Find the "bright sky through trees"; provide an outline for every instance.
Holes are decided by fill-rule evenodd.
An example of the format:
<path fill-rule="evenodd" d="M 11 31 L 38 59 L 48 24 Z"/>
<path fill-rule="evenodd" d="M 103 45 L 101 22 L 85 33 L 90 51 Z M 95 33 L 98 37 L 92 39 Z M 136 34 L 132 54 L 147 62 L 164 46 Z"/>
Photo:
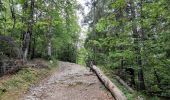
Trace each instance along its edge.
<path fill-rule="evenodd" d="M 85 13 L 83 14 L 86 16 L 90 10 L 91 9 L 87 6 L 86 5 L 87 2 L 90 2 L 90 0 L 76 0 L 78 1 L 78 5 L 79 3 L 83 8 L 83 9 L 81 12 L 80 9 L 77 13 L 79 18 L 78 17 L 79 21 L 79 24 L 81 27 L 80 39 L 83 40 L 85 40 L 86 36 L 87 28 L 88 30 L 88 25 L 84 25 L 83 23 L 84 17 L 82 13 Z M 79 45 L 79 48 L 82 44 L 81 42 Z M 83 11 L 84 12 L 82 12 L 82 11 Z"/>

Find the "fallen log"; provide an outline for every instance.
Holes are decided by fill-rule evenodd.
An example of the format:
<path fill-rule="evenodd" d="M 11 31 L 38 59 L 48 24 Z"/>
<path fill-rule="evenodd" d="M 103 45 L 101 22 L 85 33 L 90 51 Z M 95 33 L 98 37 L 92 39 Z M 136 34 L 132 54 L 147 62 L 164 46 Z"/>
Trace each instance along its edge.
<path fill-rule="evenodd" d="M 118 81 L 120 83 L 127 89 L 128 89 L 129 92 L 134 93 L 135 91 L 123 81 L 120 77 L 116 75 L 115 77 Z"/>
<path fill-rule="evenodd" d="M 109 90 L 116 100 L 127 100 L 126 96 L 119 90 L 117 86 L 110 81 L 109 78 L 106 77 L 100 69 L 93 65 L 94 66 L 90 66 L 91 69 L 95 72 L 98 77 L 102 82 L 108 90 Z"/>

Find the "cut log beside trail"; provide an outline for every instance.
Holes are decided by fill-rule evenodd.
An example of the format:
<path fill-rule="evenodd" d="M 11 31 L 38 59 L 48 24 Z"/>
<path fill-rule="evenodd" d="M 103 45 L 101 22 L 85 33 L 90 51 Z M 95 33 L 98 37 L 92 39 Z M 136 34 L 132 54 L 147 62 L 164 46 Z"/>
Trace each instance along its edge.
<path fill-rule="evenodd" d="M 89 67 L 95 72 L 98 77 L 102 82 L 108 90 L 109 90 L 116 100 L 127 100 L 126 96 L 119 90 L 117 86 L 110 81 L 109 78 L 106 77 L 100 69 L 93 65 Z"/>
<path fill-rule="evenodd" d="M 134 93 L 135 92 L 131 87 L 127 85 L 128 84 L 124 82 L 120 77 L 116 75 L 115 78 L 127 89 L 128 89 L 129 92 Z"/>

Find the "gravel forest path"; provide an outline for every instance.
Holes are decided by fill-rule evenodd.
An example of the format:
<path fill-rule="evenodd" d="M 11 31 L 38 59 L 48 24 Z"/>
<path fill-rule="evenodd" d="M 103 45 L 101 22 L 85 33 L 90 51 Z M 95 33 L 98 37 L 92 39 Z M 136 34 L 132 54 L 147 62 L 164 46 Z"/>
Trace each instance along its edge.
<path fill-rule="evenodd" d="M 53 74 L 40 82 L 38 85 L 31 87 L 27 94 L 21 99 L 24 100 L 114 100 L 111 94 L 105 88 L 101 83 L 97 77 L 96 75 L 89 71 L 89 69 L 80 65 L 74 64 L 75 63 L 63 62 L 59 62 L 59 67 L 57 71 Z"/>

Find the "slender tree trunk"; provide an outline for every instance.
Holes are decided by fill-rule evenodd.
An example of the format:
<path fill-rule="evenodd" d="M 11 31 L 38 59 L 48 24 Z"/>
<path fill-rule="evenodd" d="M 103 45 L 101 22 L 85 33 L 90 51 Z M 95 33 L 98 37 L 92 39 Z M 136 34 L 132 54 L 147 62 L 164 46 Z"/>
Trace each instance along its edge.
<path fill-rule="evenodd" d="M 33 40 L 32 51 L 31 56 L 31 58 L 32 60 L 35 56 L 35 52 L 36 44 L 36 37 L 34 37 Z"/>
<path fill-rule="evenodd" d="M 23 47 L 23 60 L 26 61 L 27 61 L 28 53 L 30 48 L 32 35 L 33 26 L 34 20 L 33 21 L 34 16 L 33 18 L 34 12 L 34 6 L 35 0 L 31 0 L 30 11 L 30 17 L 28 21 L 31 21 L 29 22 L 28 23 L 28 27 L 27 31 L 24 35 L 24 39 L 23 42 L 24 40 Z"/>
<path fill-rule="evenodd" d="M 12 15 L 13 21 L 13 26 L 11 34 L 12 37 L 15 29 L 16 23 L 16 21 L 15 10 L 14 5 L 14 1 L 12 0 L 8 0 L 11 2 L 10 9 Z"/>
<path fill-rule="evenodd" d="M 139 46 L 139 53 L 138 61 L 139 67 L 138 73 L 139 87 L 140 90 L 145 90 L 145 85 L 143 71 L 143 66 L 141 52 L 141 47 Z M 140 30 L 141 30 L 138 34 L 139 39 L 138 44 L 138 45 L 142 44 L 143 47 L 144 38 L 145 36 L 144 37 L 143 24 L 143 0 L 141 0 L 140 5 L 141 5 L 140 10 L 140 20 L 141 24 L 140 22 L 141 26 Z M 140 33 L 141 31 L 141 35 Z"/>
<path fill-rule="evenodd" d="M 138 67 L 139 65 L 138 70 L 138 82 L 139 80 L 138 89 L 141 90 L 145 90 L 145 86 L 144 81 L 143 71 L 142 64 L 141 55 L 139 55 L 137 59 L 138 61 Z"/>
<path fill-rule="evenodd" d="M 48 41 L 47 46 L 47 54 L 48 58 L 51 58 L 52 54 L 52 45 L 51 41 L 52 35 L 52 16 L 49 16 L 50 24 L 49 22 L 50 25 L 48 27 L 47 40 Z"/>
<path fill-rule="evenodd" d="M 52 51 L 51 48 L 52 50 L 51 45 L 51 39 L 48 39 L 48 57 L 51 57 L 52 53 Z"/>
<path fill-rule="evenodd" d="M 24 39 L 23 50 L 23 58 L 24 62 L 27 61 L 27 57 L 29 48 L 30 34 L 31 33 L 26 32 L 24 35 Z"/>
<path fill-rule="evenodd" d="M 141 41 L 140 42 L 141 39 L 139 31 L 138 32 L 137 27 L 139 27 L 136 23 L 135 21 L 134 23 L 134 19 L 136 19 L 136 13 L 138 13 L 134 11 L 136 11 L 135 8 L 136 10 L 134 2 L 131 1 L 133 0 L 130 1 L 131 9 L 132 27 L 134 41 L 136 54 L 137 56 L 136 55 L 136 60 L 138 67 L 138 82 L 139 80 L 138 84 L 139 82 L 138 87 L 139 90 L 144 90 L 145 88 L 144 79 L 143 74 L 143 70 L 142 66 L 143 68 L 141 54 L 141 49 L 140 45 Z"/>

